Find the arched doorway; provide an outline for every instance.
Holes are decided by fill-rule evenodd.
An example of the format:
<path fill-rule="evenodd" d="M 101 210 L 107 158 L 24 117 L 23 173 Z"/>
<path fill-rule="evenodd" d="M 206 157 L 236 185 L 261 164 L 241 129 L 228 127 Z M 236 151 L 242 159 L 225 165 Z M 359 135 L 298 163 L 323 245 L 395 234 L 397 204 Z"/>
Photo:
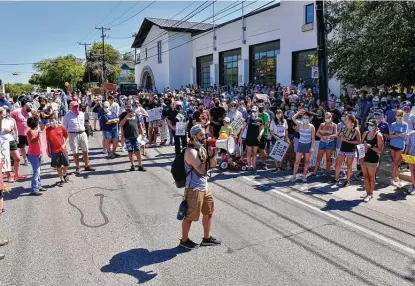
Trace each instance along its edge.
<path fill-rule="evenodd" d="M 149 66 L 145 66 L 147 67 L 144 67 L 141 73 L 140 82 L 140 86 L 145 89 L 150 90 L 151 90 L 155 88 L 155 82 L 153 73 L 150 67 Z"/>

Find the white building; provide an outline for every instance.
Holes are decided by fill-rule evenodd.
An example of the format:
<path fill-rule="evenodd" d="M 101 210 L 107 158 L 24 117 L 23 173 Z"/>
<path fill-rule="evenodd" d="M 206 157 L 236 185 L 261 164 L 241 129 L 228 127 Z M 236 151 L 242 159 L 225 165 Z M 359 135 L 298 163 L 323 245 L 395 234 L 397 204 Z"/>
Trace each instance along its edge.
<path fill-rule="evenodd" d="M 131 48 L 140 50 L 135 66 L 136 82 L 141 87 L 156 87 L 160 90 L 166 87 L 179 88 L 188 84 L 197 84 L 203 88 L 215 84 L 241 85 L 248 82 L 263 84 L 271 86 L 278 82 L 284 85 L 290 85 L 292 81 L 298 82 L 301 78 L 309 83 L 312 83 L 311 67 L 307 67 L 308 55 L 316 53 L 317 41 L 315 18 L 315 1 L 281 1 L 281 2 L 247 14 L 216 26 L 209 24 L 150 18 L 145 18 Z M 329 83 L 330 90 L 339 96 L 340 93 L 340 82 L 332 79 Z"/>

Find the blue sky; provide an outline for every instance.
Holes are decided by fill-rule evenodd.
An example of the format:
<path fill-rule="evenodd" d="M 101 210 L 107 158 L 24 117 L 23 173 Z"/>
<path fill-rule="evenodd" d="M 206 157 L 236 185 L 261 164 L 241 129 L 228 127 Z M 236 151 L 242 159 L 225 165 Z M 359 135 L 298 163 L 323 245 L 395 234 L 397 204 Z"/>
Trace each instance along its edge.
<path fill-rule="evenodd" d="M 94 30 L 94 26 L 112 26 L 129 18 L 151 3 L 147 1 L 134 2 L 130 1 L 80 2 L 81 1 L 71 2 L 57 1 L 53 2 L 0 2 L 0 64 L 11 63 L 33 63 L 46 58 L 51 58 L 63 55 L 71 54 L 84 59 L 84 48 L 76 43 L 100 41 L 100 31 Z M 133 33 L 138 31 L 144 17 L 164 18 L 169 19 L 189 5 L 189 7 L 173 19 L 180 20 L 204 2 L 201 1 L 179 1 L 157 1 L 131 20 L 110 29 L 106 41 L 122 52 L 129 52 L 133 39 L 115 39 L 129 36 Z M 16 66 L 0 65 L 0 78 L 5 82 L 27 82 L 33 72 L 32 65 L 22 65 Z M 218 16 L 219 17 L 235 11 L 218 22 L 222 22 L 241 16 L 241 6 L 238 6 Z M 213 10 L 212 6 L 193 17 L 188 21 L 202 21 L 211 15 Z M 253 3 L 244 10 L 249 12 L 268 2 L 261 1 L 253 2 L 246 1 L 246 5 Z M 231 1 L 220 1 L 215 3 L 215 12 L 220 10 L 231 4 Z M 19 72 L 18 76 L 11 75 L 14 72 Z M 213 21 L 208 19 L 207 23 Z"/>

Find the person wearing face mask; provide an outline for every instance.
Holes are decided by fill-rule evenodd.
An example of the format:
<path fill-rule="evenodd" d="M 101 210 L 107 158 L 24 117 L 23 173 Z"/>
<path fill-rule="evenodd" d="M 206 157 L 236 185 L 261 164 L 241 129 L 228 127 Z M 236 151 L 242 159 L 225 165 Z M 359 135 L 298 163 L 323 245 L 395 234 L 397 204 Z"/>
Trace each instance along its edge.
<path fill-rule="evenodd" d="M 70 148 L 73 154 L 74 162 L 76 166 L 75 174 L 80 175 L 79 152 L 80 147 L 82 151 L 82 155 L 85 166 L 84 171 L 96 171 L 90 165 L 88 153 L 88 140 L 87 136 L 85 132 L 85 119 L 84 114 L 79 108 L 79 103 L 73 100 L 70 105 L 70 111 L 64 116 L 63 121 L 63 127 L 68 131 L 69 135 L 69 140 Z"/>
<path fill-rule="evenodd" d="M 337 137 L 337 126 L 332 120 L 332 114 L 326 111 L 325 116 L 325 122 L 320 125 L 316 133 L 316 135 L 320 140 L 319 144 L 317 157 L 314 169 L 313 175 L 317 174 L 321 161 L 324 155 L 326 156 L 326 172 L 329 172 L 332 164 L 331 156 L 332 158 L 332 153 L 335 149 L 335 141 Z"/>
<path fill-rule="evenodd" d="M 298 127 L 299 132 L 299 136 L 298 145 L 296 152 L 296 158 L 292 177 L 289 181 L 294 182 L 298 179 L 296 177 L 302 157 L 304 157 L 304 168 L 303 175 L 300 179 L 304 182 L 307 182 L 307 175 L 309 167 L 309 162 L 310 156 L 313 151 L 314 146 L 315 142 L 315 130 L 314 126 L 310 122 L 310 114 L 306 111 L 301 111 L 296 113 L 292 119 Z M 303 119 L 300 121 L 296 118 L 301 115 Z"/>
<path fill-rule="evenodd" d="M 415 129 L 415 113 L 412 113 L 411 103 L 409 101 L 405 101 L 403 104 L 403 108 L 402 109 L 404 112 L 403 120 L 408 124 L 408 132 L 414 131 Z"/>
<path fill-rule="evenodd" d="M 256 170 L 256 164 L 258 149 L 263 132 L 264 128 L 262 121 L 258 116 L 258 107 L 253 105 L 251 112 L 251 116 L 248 121 L 246 128 L 247 128 L 246 133 L 246 142 L 245 140 L 247 155 L 247 166 L 248 170 L 255 172 Z"/>
<path fill-rule="evenodd" d="M 22 104 L 23 108 L 18 108 L 12 111 L 11 113 L 11 117 L 15 120 L 18 131 L 18 145 L 17 145 L 20 151 L 20 153 L 24 160 L 24 165 L 27 166 L 28 164 L 25 147 L 28 146 L 28 143 L 26 135 L 29 130 L 29 128 L 27 125 L 27 119 L 31 117 L 32 115 L 31 113 L 33 106 L 30 102 L 23 101 Z"/>
<path fill-rule="evenodd" d="M 399 175 L 398 170 L 400 163 L 401 159 L 401 155 L 405 148 L 405 142 L 406 136 L 408 132 L 408 125 L 403 119 L 404 113 L 402 110 L 398 110 L 396 114 L 397 114 L 396 118 L 396 122 L 392 123 L 390 130 L 390 136 L 389 134 L 392 163 L 392 175 L 391 184 L 395 186 L 402 187 L 400 180 L 398 176 Z"/>
<path fill-rule="evenodd" d="M 373 194 L 375 186 L 375 179 L 378 166 L 380 162 L 380 156 L 383 151 L 384 143 L 384 139 L 382 135 L 377 127 L 378 123 L 377 123 L 376 119 L 370 119 L 367 127 L 368 131 L 364 132 L 362 136 L 362 142 L 365 146 L 365 156 L 360 163 L 362 169 L 363 175 L 366 194 L 363 195 L 364 202 L 369 202 L 373 198 Z"/>
<path fill-rule="evenodd" d="M 207 171 L 216 166 L 216 157 L 218 153 L 217 148 L 205 150 L 206 136 L 201 125 L 194 125 L 190 130 L 191 137 L 189 141 L 189 145 L 186 149 L 184 155 L 184 163 L 186 176 L 185 193 L 185 199 L 187 203 L 187 212 L 185 217 L 182 222 L 182 235 L 179 246 L 188 249 L 195 249 L 201 246 L 216 246 L 222 243 L 211 235 L 211 222 L 214 209 L 214 200 L 210 188 L 208 188 L 208 178 Z M 202 220 L 204 232 L 202 243 L 198 244 L 189 239 L 189 234 L 192 223 L 199 220 L 201 213 L 204 216 Z"/>
<path fill-rule="evenodd" d="M 176 100 L 173 104 L 173 110 L 169 115 L 167 119 L 168 124 L 172 129 L 174 133 L 175 151 L 176 156 L 180 154 L 183 148 L 187 147 L 187 140 L 186 135 L 176 135 L 176 124 L 179 122 L 183 123 L 187 121 L 186 118 L 185 114 L 182 110 L 183 106 L 181 102 Z"/>
<path fill-rule="evenodd" d="M 13 159 L 13 163 L 14 177 L 11 176 L 11 172 L 7 172 L 8 183 L 12 183 L 15 181 L 22 180 L 26 178 L 25 176 L 19 174 L 20 164 L 20 156 L 19 154 L 15 136 L 17 136 L 17 128 L 15 123 L 13 119 L 8 116 L 5 110 L 6 106 L 4 107 L 0 107 L 0 135 L 9 141 L 10 154 L 12 159 Z"/>
<path fill-rule="evenodd" d="M 210 130 L 211 128 L 210 134 L 211 134 L 216 138 L 218 138 L 220 129 L 223 125 L 223 119 L 225 118 L 226 112 L 224 108 L 220 106 L 220 101 L 216 99 L 215 103 L 215 107 L 211 109 L 210 114 Z"/>
<path fill-rule="evenodd" d="M 361 134 L 359 128 L 357 119 L 353 115 L 349 114 L 345 116 L 345 125 L 338 134 L 341 143 L 336 162 L 335 178 L 332 181 L 332 183 L 337 184 L 339 183 L 340 172 L 343 161 L 346 159 L 347 169 L 347 178 L 342 187 L 346 187 L 350 185 L 350 181 L 352 174 L 352 167 L 356 152 L 357 146 L 361 141 Z"/>
<path fill-rule="evenodd" d="M 61 187 L 69 181 L 68 173 L 69 161 L 68 155 L 66 147 L 69 140 L 69 135 L 67 131 L 63 126 L 58 124 L 57 118 L 55 113 L 51 113 L 48 117 L 48 121 L 46 131 L 46 137 L 48 145 L 48 155 L 51 159 L 51 167 L 56 169 L 61 182 L 58 182 L 58 186 Z"/>
<path fill-rule="evenodd" d="M 12 105 L 6 97 L 6 94 L 0 92 L 0 106 L 4 106 L 6 105 L 10 110 L 12 107 Z"/>
<path fill-rule="evenodd" d="M 105 144 L 107 151 L 107 155 L 108 153 L 107 159 L 110 159 L 121 156 L 116 153 L 116 149 L 118 144 L 118 124 L 119 120 L 116 114 L 111 110 L 109 102 L 104 102 L 103 107 L 104 111 L 101 118 L 101 123 L 103 127 L 103 136 L 105 140 Z"/>
<path fill-rule="evenodd" d="M 272 142 L 274 143 L 278 140 L 283 140 L 288 143 L 290 143 L 290 141 L 288 137 L 288 126 L 287 122 L 284 118 L 284 116 L 282 110 L 278 109 L 276 113 L 275 119 L 271 121 L 270 129 L 270 133 L 273 139 Z M 276 167 L 275 171 L 277 171 L 281 170 L 281 167 L 287 166 L 287 159 L 288 151 L 287 154 L 283 159 L 282 162 L 276 161 Z"/>

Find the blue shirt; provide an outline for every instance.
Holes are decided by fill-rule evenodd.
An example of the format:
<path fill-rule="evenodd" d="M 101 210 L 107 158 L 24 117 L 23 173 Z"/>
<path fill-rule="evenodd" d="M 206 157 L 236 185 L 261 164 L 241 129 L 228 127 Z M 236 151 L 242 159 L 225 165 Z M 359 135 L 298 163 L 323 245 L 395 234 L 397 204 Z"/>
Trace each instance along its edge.
<path fill-rule="evenodd" d="M 407 133 L 408 128 L 408 124 L 404 122 L 402 123 L 394 122 L 391 126 L 391 134 L 398 134 Z M 396 148 L 404 149 L 405 147 L 405 137 L 395 137 L 390 140 L 390 146 L 392 146 Z"/>
<path fill-rule="evenodd" d="M 11 104 L 8 100 L 4 99 L 5 100 L 0 100 L 0 107 L 7 106 L 10 110 L 12 109 L 12 105 Z"/>
<path fill-rule="evenodd" d="M 382 120 L 379 124 L 378 127 L 379 131 L 383 134 L 382 135 L 388 134 L 386 135 L 390 134 L 390 130 L 389 125 L 388 123 Z"/>
<path fill-rule="evenodd" d="M 107 121 L 114 119 L 118 119 L 117 115 L 113 112 L 110 113 L 112 114 L 103 113 L 101 118 L 102 130 L 105 131 L 112 131 L 112 130 L 117 128 L 117 123 L 110 124 L 106 124 Z"/>
<path fill-rule="evenodd" d="M 393 125 L 391 124 L 396 121 L 396 110 L 392 109 L 388 109 L 390 110 L 387 110 L 385 114 L 387 121 L 387 122 L 389 125 L 389 126 Z"/>

